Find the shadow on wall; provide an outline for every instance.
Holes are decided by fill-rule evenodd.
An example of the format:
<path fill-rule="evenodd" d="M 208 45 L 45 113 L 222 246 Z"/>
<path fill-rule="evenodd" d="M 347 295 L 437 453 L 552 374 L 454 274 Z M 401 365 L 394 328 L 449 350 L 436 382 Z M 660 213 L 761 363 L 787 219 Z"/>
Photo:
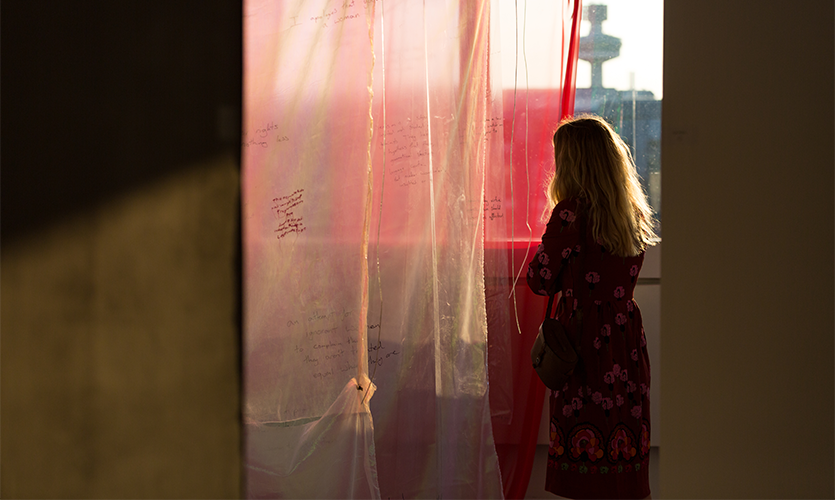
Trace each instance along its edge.
<path fill-rule="evenodd" d="M 3 4 L 3 142 L 2 225 L 4 245 L 19 235 L 123 193 L 184 166 L 238 149 L 241 78 L 241 0 L 219 0 L 199 2 L 84 1 L 80 2 L 16 0 Z"/>
<path fill-rule="evenodd" d="M 0 403 L 0 497 L 157 497 L 236 497 L 240 495 L 240 308 L 239 143 L 241 80 L 241 0 L 191 2 L 12 0 L 3 3 L 2 30 L 3 64 L 2 233 Z"/>

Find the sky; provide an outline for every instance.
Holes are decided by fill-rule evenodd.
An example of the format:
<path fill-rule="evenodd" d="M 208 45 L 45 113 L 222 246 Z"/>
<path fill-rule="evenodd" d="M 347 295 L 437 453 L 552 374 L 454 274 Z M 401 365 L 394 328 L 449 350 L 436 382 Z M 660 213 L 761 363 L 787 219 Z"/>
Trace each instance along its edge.
<path fill-rule="evenodd" d="M 560 0 L 500 0 L 503 87 L 513 87 L 515 71 L 517 88 L 524 88 L 526 81 L 524 60 L 527 59 L 527 81 L 530 88 L 552 87 L 559 80 L 560 60 L 558 48 Z M 652 91 L 659 100 L 662 96 L 663 30 L 663 0 L 599 0 L 584 2 L 584 6 L 591 4 L 608 5 L 608 18 L 603 24 L 603 32 L 620 38 L 622 42 L 620 56 L 603 64 L 603 86 L 623 90 L 630 89 L 630 73 L 634 73 L 635 89 Z M 578 61 L 577 88 L 589 87 L 591 78 L 590 63 Z M 518 18 L 518 61 L 513 58 L 517 34 L 513 24 Z M 581 36 L 587 35 L 591 24 L 584 20 L 581 25 Z M 514 15 L 514 3 L 518 15 Z"/>

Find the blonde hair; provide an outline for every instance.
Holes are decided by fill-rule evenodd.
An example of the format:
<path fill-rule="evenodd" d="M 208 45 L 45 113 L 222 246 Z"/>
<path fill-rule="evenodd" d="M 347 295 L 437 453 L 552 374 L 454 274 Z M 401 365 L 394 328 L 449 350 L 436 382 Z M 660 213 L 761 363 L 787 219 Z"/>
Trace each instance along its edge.
<path fill-rule="evenodd" d="M 561 200 L 576 198 L 582 202 L 592 236 L 611 253 L 622 257 L 638 255 L 653 243 L 654 233 L 652 211 L 643 192 L 630 151 L 618 134 L 601 118 L 590 114 L 561 121 L 553 137 L 556 169 L 547 189 L 548 200 L 555 206 Z"/>

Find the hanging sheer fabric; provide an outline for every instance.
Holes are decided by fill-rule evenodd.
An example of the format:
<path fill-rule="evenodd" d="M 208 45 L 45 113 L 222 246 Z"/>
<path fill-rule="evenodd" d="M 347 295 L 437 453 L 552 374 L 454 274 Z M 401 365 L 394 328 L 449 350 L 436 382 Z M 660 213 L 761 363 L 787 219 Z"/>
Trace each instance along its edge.
<path fill-rule="evenodd" d="M 515 404 L 511 336 L 515 330 L 510 292 L 514 270 L 512 213 L 524 220 L 530 213 L 516 209 L 520 194 L 509 195 L 507 91 L 502 91 L 498 9 L 490 1 L 352 0 L 245 0 L 244 12 L 243 228 L 244 232 L 244 397 L 246 492 L 252 498 L 496 498 L 504 496 L 491 416 L 510 423 Z M 488 352 L 494 358 L 488 384 Z"/>
<path fill-rule="evenodd" d="M 527 491 L 536 453 L 546 389 L 530 366 L 530 350 L 545 312 L 546 301 L 530 292 L 523 275 L 519 280 L 519 273 L 533 256 L 544 230 L 547 202 L 544 192 L 554 168 L 552 137 L 557 125 L 562 119 L 573 115 L 582 4 L 582 0 L 562 0 L 558 2 L 514 2 L 512 16 L 504 15 L 502 21 L 514 20 L 515 28 L 502 30 L 514 37 L 513 43 L 503 39 L 503 46 L 512 46 L 518 57 L 512 58 L 504 51 L 503 63 L 515 66 L 511 85 L 507 76 L 503 82 L 504 150 L 504 168 L 488 189 L 490 199 L 503 199 L 510 219 L 492 232 L 489 223 L 485 245 L 488 322 L 490 399 L 494 409 L 492 423 L 506 498 L 524 498 Z M 530 85 L 529 68 L 541 69 L 543 65 L 549 71 L 550 81 L 533 76 L 534 84 Z M 544 10 L 549 14 L 542 19 Z"/>

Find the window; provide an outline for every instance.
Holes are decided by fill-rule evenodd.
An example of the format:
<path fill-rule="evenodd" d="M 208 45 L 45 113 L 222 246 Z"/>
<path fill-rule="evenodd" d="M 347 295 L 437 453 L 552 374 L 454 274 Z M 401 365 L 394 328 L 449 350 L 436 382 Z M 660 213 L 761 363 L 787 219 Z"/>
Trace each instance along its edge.
<path fill-rule="evenodd" d="M 660 150 L 663 46 L 663 0 L 604 0 L 584 5 L 575 108 L 576 113 L 586 112 L 601 115 L 607 119 L 630 147 L 646 194 L 660 222 L 661 218 L 661 173 Z"/>

